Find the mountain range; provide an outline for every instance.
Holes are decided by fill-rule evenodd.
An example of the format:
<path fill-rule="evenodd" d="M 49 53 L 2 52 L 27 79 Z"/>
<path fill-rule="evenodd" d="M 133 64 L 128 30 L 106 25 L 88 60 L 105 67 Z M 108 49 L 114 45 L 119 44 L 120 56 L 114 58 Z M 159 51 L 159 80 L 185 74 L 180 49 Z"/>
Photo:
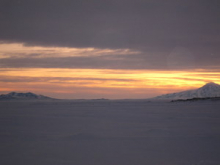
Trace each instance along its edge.
<path fill-rule="evenodd" d="M 197 98 L 209 98 L 220 97 L 220 85 L 213 82 L 210 82 L 201 87 L 197 89 L 184 91 L 176 93 L 167 94 L 159 96 L 158 96 L 152 99 L 165 100 L 183 100 Z"/>
<path fill-rule="evenodd" d="M 30 92 L 26 93 L 22 93 L 13 92 L 6 94 L 1 94 L 0 96 L 0 100 L 38 100 L 53 99 L 51 98 L 46 96 L 40 95 L 35 94 Z"/>

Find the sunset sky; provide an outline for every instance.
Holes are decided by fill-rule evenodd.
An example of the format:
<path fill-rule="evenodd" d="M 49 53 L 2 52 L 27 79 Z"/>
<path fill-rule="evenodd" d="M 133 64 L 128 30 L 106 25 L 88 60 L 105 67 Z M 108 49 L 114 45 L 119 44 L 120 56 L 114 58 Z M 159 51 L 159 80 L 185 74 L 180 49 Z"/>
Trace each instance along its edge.
<path fill-rule="evenodd" d="M 211 81 L 220 84 L 220 0 L 215 0 L 1 0 L 0 7 L 0 94 L 7 93 L 12 91 L 21 92 L 32 92 L 57 98 L 86 99 L 107 98 L 112 99 L 135 98 L 148 98 L 163 94 L 198 88 Z"/>

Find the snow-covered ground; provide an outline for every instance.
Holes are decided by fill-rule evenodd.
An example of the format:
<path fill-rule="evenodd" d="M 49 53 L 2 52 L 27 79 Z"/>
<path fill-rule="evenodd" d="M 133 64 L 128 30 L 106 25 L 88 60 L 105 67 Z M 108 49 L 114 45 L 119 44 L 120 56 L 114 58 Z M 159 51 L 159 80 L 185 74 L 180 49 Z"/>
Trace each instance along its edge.
<path fill-rule="evenodd" d="M 85 101 L 0 101 L 0 164 L 5 165 L 109 165 L 220 165 L 220 101 L 215 101 L 182 102 L 168 103 L 151 103 L 144 101 L 117 101 L 105 100 Z"/>

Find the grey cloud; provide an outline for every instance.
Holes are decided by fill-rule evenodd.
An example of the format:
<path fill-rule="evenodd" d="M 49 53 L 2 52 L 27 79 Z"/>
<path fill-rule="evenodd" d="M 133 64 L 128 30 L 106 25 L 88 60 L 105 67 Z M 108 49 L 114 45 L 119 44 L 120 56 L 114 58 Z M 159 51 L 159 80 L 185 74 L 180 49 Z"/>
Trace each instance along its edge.
<path fill-rule="evenodd" d="M 164 57 L 159 54 L 155 54 L 154 56 L 150 55 L 142 54 L 136 54 L 134 55 L 110 55 L 87 57 L 89 56 L 83 57 L 68 57 L 60 58 L 56 57 L 48 58 L 30 58 L 32 57 L 24 58 L 6 58 L 0 59 L 0 68 L 68 68 L 91 69 L 143 69 L 166 70 L 170 70 L 174 69 L 178 70 L 191 69 L 219 69 L 220 59 L 216 58 L 210 59 L 209 60 L 205 59 L 198 59 L 192 62 L 190 60 L 199 57 L 191 57 L 191 53 L 189 57 L 179 57 L 179 54 L 172 54 Z"/>
<path fill-rule="evenodd" d="M 132 56 L 118 55 L 119 56 L 115 55 L 116 56 L 107 56 L 85 57 L 76 57 L 54 58 L 56 57 L 50 58 L 8 58 L 0 59 L 0 67 L 3 68 L 71 68 L 104 69 L 163 69 L 166 67 L 164 62 L 163 64 L 161 60 L 160 61 L 156 60 L 155 61 L 151 59 L 151 61 L 140 56 L 136 56 L 136 58 Z M 158 67 L 158 63 L 161 63 L 160 67 Z"/>
<path fill-rule="evenodd" d="M 172 47 L 178 45 L 183 45 L 187 46 L 192 44 L 202 46 L 211 43 L 215 45 L 219 42 L 219 20 L 220 16 L 219 5 L 219 1 L 214 0 L 210 1 L 206 0 L 198 1 L 186 0 L 188 1 L 178 1 L 169 0 L 165 2 L 160 0 L 154 1 L 146 1 L 140 0 L 136 1 L 130 0 L 120 0 L 116 1 L 98 0 L 91 1 L 85 0 L 80 1 L 62 0 L 43 0 L 45 1 L 33 0 L 28 1 L 24 0 L 17 1 L 15 0 L 3 1 L 1 4 L 1 25 L 0 34 L 2 40 L 20 41 L 29 44 L 34 44 L 82 47 L 86 47 L 90 46 L 99 47 L 155 47 L 160 49 L 164 47 Z"/>

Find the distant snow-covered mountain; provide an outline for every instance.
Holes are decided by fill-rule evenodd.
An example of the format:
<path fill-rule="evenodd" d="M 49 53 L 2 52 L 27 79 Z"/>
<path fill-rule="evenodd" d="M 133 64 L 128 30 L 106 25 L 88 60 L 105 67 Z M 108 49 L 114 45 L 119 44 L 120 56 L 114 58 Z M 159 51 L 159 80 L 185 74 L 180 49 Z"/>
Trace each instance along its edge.
<path fill-rule="evenodd" d="M 152 99 L 169 100 L 174 100 L 183 99 L 181 100 L 196 98 L 205 98 L 220 97 L 220 85 L 219 85 L 215 83 L 211 82 L 199 88 L 194 90 L 190 90 L 177 93 L 166 94 L 164 95 L 158 96 Z"/>
<path fill-rule="evenodd" d="M 40 95 L 35 94 L 30 92 L 26 93 L 22 93 L 13 92 L 6 94 L 4 94 L 0 95 L 0 100 L 15 100 L 13 99 L 22 100 L 34 100 L 32 99 L 37 100 L 52 99 L 52 98 L 46 96 Z"/>

